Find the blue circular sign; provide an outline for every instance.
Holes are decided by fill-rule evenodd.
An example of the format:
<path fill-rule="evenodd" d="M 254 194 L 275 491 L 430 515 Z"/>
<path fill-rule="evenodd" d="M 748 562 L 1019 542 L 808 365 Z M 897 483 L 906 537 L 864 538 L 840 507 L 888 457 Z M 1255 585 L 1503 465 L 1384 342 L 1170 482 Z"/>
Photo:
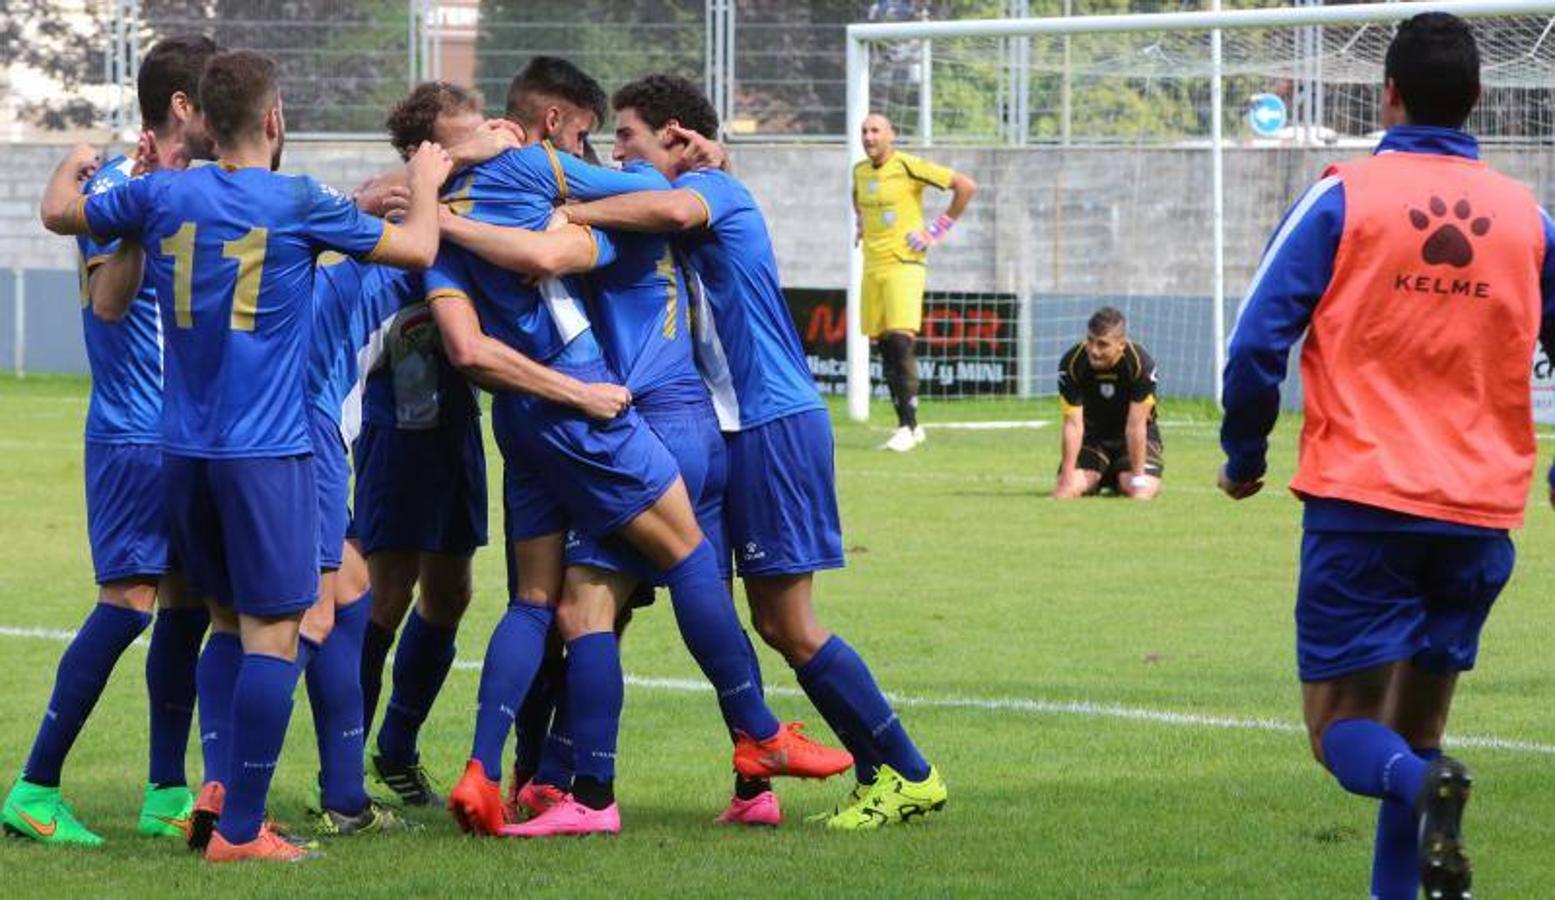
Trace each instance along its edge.
<path fill-rule="evenodd" d="M 1264 137 L 1275 137 L 1285 127 L 1287 120 L 1287 112 L 1285 103 L 1279 96 L 1268 93 L 1260 93 L 1250 98 L 1248 113 L 1249 124 L 1255 133 Z"/>

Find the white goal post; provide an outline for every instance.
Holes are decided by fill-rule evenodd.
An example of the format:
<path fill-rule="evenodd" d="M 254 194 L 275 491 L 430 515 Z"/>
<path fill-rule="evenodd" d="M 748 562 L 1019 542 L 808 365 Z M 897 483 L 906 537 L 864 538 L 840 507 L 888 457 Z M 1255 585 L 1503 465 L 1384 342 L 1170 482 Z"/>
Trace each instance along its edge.
<path fill-rule="evenodd" d="M 1425 12 L 1446 12 L 1467 18 L 1555 15 L 1555 0 L 1431 0 L 1334 6 L 1308 5 L 1284 8 L 1220 10 L 1220 0 L 1213 0 L 1209 11 L 1118 15 L 851 24 L 846 31 L 846 134 L 851 168 L 865 157 L 858 138 L 863 119 L 871 110 L 871 50 L 894 42 L 921 41 L 923 63 L 922 85 L 930 84 L 929 65 L 941 65 L 942 55 L 937 48 L 930 64 L 929 49 L 933 41 L 955 39 L 1072 38 L 1110 34 L 1191 32 L 1208 34 L 1210 113 L 1209 149 L 1212 162 L 1212 222 L 1214 259 L 1206 292 L 1212 299 L 1214 373 L 1223 369 L 1227 338 L 1225 305 L 1226 226 L 1223 122 L 1222 32 L 1246 29 L 1293 29 L 1309 26 L 1351 26 L 1394 23 Z M 868 341 L 860 331 L 860 289 L 863 261 L 861 248 L 855 246 L 850 255 L 847 296 L 846 379 L 849 418 L 867 421 L 871 396 Z M 923 112 L 919 138 L 936 134 L 931 115 Z M 1543 48 L 1548 29 L 1537 35 L 1536 48 Z M 927 90 L 918 100 L 920 109 L 927 109 Z M 1214 396 L 1219 401 L 1219 378 L 1215 377 Z M 1030 335 L 1020 335 L 1022 354 Z"/>

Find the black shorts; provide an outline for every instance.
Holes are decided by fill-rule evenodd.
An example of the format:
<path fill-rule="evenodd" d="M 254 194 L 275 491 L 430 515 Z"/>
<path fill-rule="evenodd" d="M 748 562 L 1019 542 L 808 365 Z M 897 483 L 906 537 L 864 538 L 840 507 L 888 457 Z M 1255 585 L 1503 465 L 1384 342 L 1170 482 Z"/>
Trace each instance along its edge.
<path fill-rule="evenodd" d="M 1102 476 L 1100 487 L 1116 490 L 1119 486 L 1119 477 L 1130 471 L 1130 460 L 1126 440 L 1092 440 L 1087 437 L 1082 444 L 1075 464 L 1078 469 L 1097 472 Z M 1147 435 L 1145 474 L 1158 478 L 1162 477 L 1164 470 L 1163 446 L 1158 434 Z"/>

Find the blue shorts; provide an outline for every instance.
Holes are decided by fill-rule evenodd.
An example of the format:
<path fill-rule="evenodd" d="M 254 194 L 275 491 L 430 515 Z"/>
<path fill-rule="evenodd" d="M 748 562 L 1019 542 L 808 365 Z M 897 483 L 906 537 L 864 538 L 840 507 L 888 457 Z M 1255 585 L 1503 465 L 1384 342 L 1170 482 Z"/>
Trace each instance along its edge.
<path fill-rule="evenodd" d="M 727 579 L 730 575 L 728 547 L 723 516 L 723 509 L 727 477 L 727 453 L 716 415 L 710 402 L 663 408 L 643 408 L 640 415 L 675 460 L 696 513 L 698 523 L 720 562 L 721 575 Z M 585 565 L 610 571 L 629 573 L 650 584 L 664 586 L 663 574 L 620 537 L 596 538 L 574 528 L 567 535 L 565 558 L 567 566 Z"/>
<path fill-rule="evenodd" d="M 350 465 L 345 444 L 338 425 L 319 409 L 309 407 L 309 425 L 313 448 L 313 463 L 317 490 L 319 530 L 318 547 L 320 571 L 334 571 L 340 569 L 344 544 L 350 525 Z"/>
<path fill-rule="evenodd" d="M 355 531 L 366 555 L 381 551 L 421 551 L 468 557 L 487 542 L 487 486 L 484 448 L 478 417 L 422 431 L 366 424 L 356 443 Z"/>
<path fill-rule="evenodd" d="M 1296 616 L 1299 675 L 1302 681 L 1325 681 L 1397 661 L 1410 660 L 1425 670 L 1443 674 L 1474 668 L 1480 633 L 1492 605 L 1512 574 L 1516 551 L 1508 535 L 1470 537 L 1394 532 L 1343 532 L 1307 531 L 1303 538 Z"/>
<path fill-rule="evenodd" d="M 310 455 L 275 458 L 206 459 L 164 454 L 164 476 L 171 543 L 196 596 L 211 597 L 247 616 L 276 617 L 299 613 L 311 606 L 318 594 L 318 495 Z"/>
<path fill-rule="evenodd" d="M 97 584 L 103 584 L 135 578 L 158 578 L 170 569 L 168 530 L 163 482 L 163 452 L 159 445 L 117 444 L 89 441 L 85 444 L 84 465 L 88 535 Z"/>
<path fill-rule="evenodd" d="M 599 538 L 613 533 L 645 511 L 667 491 L 679 474 L 674 458 L 634 409 L 608 422 L 589 418 L 576 409 L 526 395 L 502 394 L 493 403 L 493 428 L 504 458 L 504 503 L 508 540 L 520 541 L 573 528 Z M 602 361 L 555 368 L 589 384 L 619 381 Z"/>
<path fill-rule="evenodd" d="M 757 427 L 728 434 L 729 474 L 725 512 L 730 542 L 742 577 L 807 573 L 844 566 L 844 554 L 835 488 L 834 439 L 826 410 L 814 410 L 783 417 Z"/>

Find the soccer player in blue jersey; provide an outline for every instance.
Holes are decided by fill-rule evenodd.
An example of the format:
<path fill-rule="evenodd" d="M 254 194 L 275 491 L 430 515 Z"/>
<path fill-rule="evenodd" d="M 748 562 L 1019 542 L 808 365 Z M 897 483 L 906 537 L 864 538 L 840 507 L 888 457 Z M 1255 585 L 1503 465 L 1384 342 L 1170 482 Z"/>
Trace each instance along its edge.
<path fill-rule="evenodd" d="M 600 536 L 618 534 L 663 572 L 676 606 L 714 611 L 729 605 L 713 548 L 704 539 L 673 458 L 628 404 L 631 394 L 615 380 L 592 333 L 574 281 L 551 279 L 537 285 L 453 246 L 445 246 L 427 277 L 428 293 L 451 359 L 495 392 L 492 422 L 506 462 L 504 493 L 507 529 L 517 567 L 516 594 L 490 642 L 482 674 L 472 760 L 450 796 L 450 808 L 465 829 L 488 834 L 502 829 L 501 752 L 516 709 L 534 676 L 562 587 L 563 540 L 569 526 Z M 516 835 L 613 832 L 621 827 L 613 795 L 614 743 L 622 696 L 619 649 L 609 625 L 568 644 L 569 720 L 578 751 L 570 799 Z M 545 142 L 504 154 L 454 178 L 443 200 L 456 212 L 499 225 L 544 228 L 555 202 L 653 186 L 654 179 L 593 167 Z M 770 722 L 751 709 L 752 732 L 741 735 L 737 761 L 750 757 L 751 774 L 832 774 L 852 763 L 847 755 L 821 747 L 770 717 L 741 655 L 723 702 L 760 708 Z M 600 251 L 610 256 L 613 247 L 600 236 Z"/>
<path fill-rule="evenodd" d="M 200 105 L 220 163 L 185 174 L 157 173 L 83 200 L 74 199 L 70 174 L 91 148 L 76 148 L 52 178 L 43 201 L 44 224 L 56 233 L 135 238 L 147 248 L 147 267 L 166 329 L 162 442 L 172 544 L 196 594 L 212 599 L 212 628 L 240 640 L 241 659 L 201 660 L 198 680 L 204 703 L 230 703 L 230 713 L 201 726 L 221 730 L 230 753 L 226 769 L 200 791 L 206 820 L 217 818 L 204 855 L 212 863 L 251 859 L 291 861 L 307 855 L 264 825 L 264 802 L 289 721 L 297 673 L 298 621 L 317 595 L 317 503 L 306 418 L 305 373 L 316 255 L 328 249 L 397 265 L 424 266 L 434 258 L 437 244 L 435 192 L 448 170 L 447 157 L 435 146 L 424 147 L 412 161 L 411 207 L 402 226 L 393 227 L 359 213 L 349 200 L 307 178 L 276 175 L 285 134 L 275 63 L 262 55 L 237 51 L 212 56 L 201 77 Z"/>
<path fill-rule="evenodd" d="M 318 831 L 329 835 L 346 835 L 401 830 L 405 825 L 392 811 L 370 799 L 363 783 L 365 735 L 361 675 L 362 642 L 371 608 L 367 566 L 354 536 L 348 536 L 350 520 L 349 495 L 351 470 L 346 450 L 361 428 L 364 378 L 380 361 L 401 310 L 421 300 L 419 274 L 385 266 L 366 264 L 332 252 L 320 256 L 314 287 L 314 317 L 308 369 L 309 422 L 318 497 L 320 586 L 318 599 L 301 621 L 298 661 L 305 674 L 320 756 Z"/>
<path fill-rule="evenodd" d="M 724 445 L 708 392 L 693 360 L 685 280 L 666 238 L 652 233 L 611 234 L 615 260 L 601 267 L 592 234 L 578 226 L 542 233 L 493 225 L 445 213 L 442 218 L 445 238 L 504 268 L 542 278 L 592 270 L 587 310 L 607 361 L 632 393 L 634 408 L 676 459 L 703 531 L 725 565 L 728 559 L 722 520 L 726 464 Z M 622 627 L 618 617 L 627 611 L 640 579 L 651 586 L 660 576 L 630 547 L 574 529 L 567 537 L 565 587 L 557 618 L 564 636 L 569 642 Z M 760 688 L 761 678 L 755 655 L 727 599 L 717 610 L 675 608 L 686 642 L 715 684 L 749 682 Z M 778 800 L 767 779 L 737 776 L 734 796 L 719 822 L 776 825 L 782 820 Z M 543 813 L 553 803 L 530 798 L 570 784 L 571 768 L 550 765 L 534 773 L 542 787 L 520 798 L 532 813 Z M 557 717 L 548 747 L 573 746 L 564 704 Z M 641 160 L 627 164 L 627 171 L 655 179 L 663 189 L 670 185 L 656 169 Z M 726 720 L 732 732 L 748 731 L 753 725 L 735 718 Z M 589 688 L 568 682 L 568 690 Z"/>
<path fill-rule="evenodd" d="M 362 432 L 356 443 L 355 526 L 367 558 L 373 590 L 361 661 L 366 730 L 370 731 L 389 650 L 406 615 L 394 661 L 391 692 L 372 758 L 373 774 L 408 806 L 435 806 L 443 803 L 419 759 L 418 736 L 454 660 L 456 631 L 472 595 L 471 555 L 487 541 L 487 481 L 478 405 L 472 385 L 446 359 L 421 286 L 420 273 L 394 277 L 395 289 L 406 288 L 406 301 L 385 338 L 387 351 L 368 375 L 362 399 Z M 472 92 L 443 82 L 418 84 L 388 115 L 391 142 L 404 158 L 429 139 L 447 147 L 462 145 L 481 123 L 480 98 Z"/>
<path fill-rule="evenodd" d="M 46 843 L 96 846 L 103 841 L 75 818 L 61 799 L 59 786 L 64 761 L 124 649 L 151 623 L 151 610 L 158 609 L 145 670 L 150 709 L 151 766 L 137 829 L 143 834 L 183 838 L 194 802 L 185 777 L 184 758 L 195 701 L 193 672 L 209 617 L 197 598 L 190 598 L 172 569 L 162 494 L 160 432 L 162 372 L 161 333 L 154 291 L 142 278 L 141 248 L 130 241 L 98 242 L 84 235 L 78 239 L 83 261 L 82 324 L 93 383 L 85 431 L 88 528 L 98 589 L 98 602 L 62 656 L 48 710 L 24 768 L 0 811 L 6 830 Z M 143 125 L 154 137 L 166 165 L 209 155 L 197 106 L 199 74 L 217 46 L 204 36 L 180 36 L 161 40 L 145 55 L 136 78 Z M 122 156 L 108 160 L 82 187 L 85 194 L 101 193 L 128 181 L 136 161 Z"/>
<path fill-rule="evenodd" d="M 829 828 L 869 829 L 904 821 L 944 807 L 945 783 L 913 743 L 857 652 L 817 622 L 812 603 L 813 572 L 844 564 L 834 484 L 833 441 L 825 407 L 814 387 L 780 284 L 766 223 L 750 193 L 728 173 L 709 169 L 682 171 L 685 140 L 676 133 L 680 126 L 710 137 L 717 132 L 717 115 L 695 85 L 675 76 L 650 76 L 624 86 L 615 96 L 617 148 L 627 157 L 646 159 L 673 181 L 673 190 L 644 192 L 561 208 L 573 224 L 633 231 L 674 232 L 700 287 L 698 358 L 728 439 L 730 480 L 724 515 L 757 630 L 794 667 L 802 688 L 855 757 L 860 784 L 825 819 Z"/>

